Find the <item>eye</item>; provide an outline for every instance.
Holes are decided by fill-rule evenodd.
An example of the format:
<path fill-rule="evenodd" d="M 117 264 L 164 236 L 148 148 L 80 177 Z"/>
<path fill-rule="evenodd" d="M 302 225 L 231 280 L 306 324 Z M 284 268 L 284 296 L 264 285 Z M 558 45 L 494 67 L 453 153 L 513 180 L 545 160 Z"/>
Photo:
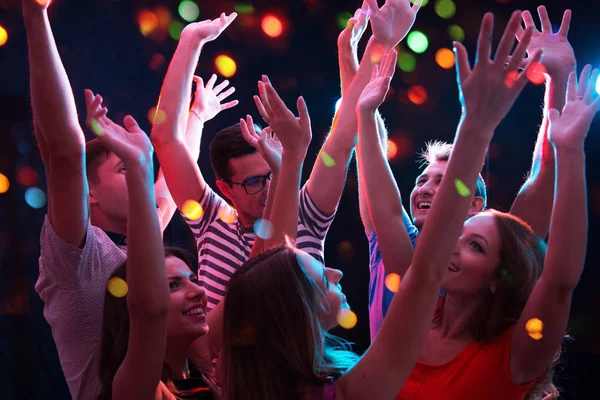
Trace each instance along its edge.
<path fill-rule="evenodd" d="M 424 179 L 419 179 L 416 184 L 417 186 L 421 186 L 427 181 Z"/>
<path fill-rule="evenodd" d="M 470 244 L 470 246 L 478 252 L 483 253 L 484 251 L 482 246 L 478 243 L 474 241 L 473 240 Z"/>
<path fill-rule="evenodd" d="M 123 172 L 127 171 L 126 170 L 125 166 L 121 166 L 118 170 L 119 173 Z"/>
<path fill-rule="evenodd" d="M 169 289 L 172 290 L 177 289 L 179 287 L 179 283 L 174 281 L 170 281 L 172 282 L 169 282 Z"/>

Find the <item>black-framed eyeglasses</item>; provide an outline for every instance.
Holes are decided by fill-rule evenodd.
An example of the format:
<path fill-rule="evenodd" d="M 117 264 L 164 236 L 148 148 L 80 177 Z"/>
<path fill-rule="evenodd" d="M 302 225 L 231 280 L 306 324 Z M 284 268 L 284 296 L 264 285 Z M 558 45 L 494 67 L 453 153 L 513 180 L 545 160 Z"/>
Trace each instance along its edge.
<path fill-rule="evenodd" d="M 252 195 L 261 192 L 265 188 L 267 180 L 271 181 L 272 176 L 272 172 L 269 172 L 267 175 L 254 177 L 250 177 L 241 182 L 225 181 L 226 183 L 242 186 L 246 192 L 248 194 Z"/>

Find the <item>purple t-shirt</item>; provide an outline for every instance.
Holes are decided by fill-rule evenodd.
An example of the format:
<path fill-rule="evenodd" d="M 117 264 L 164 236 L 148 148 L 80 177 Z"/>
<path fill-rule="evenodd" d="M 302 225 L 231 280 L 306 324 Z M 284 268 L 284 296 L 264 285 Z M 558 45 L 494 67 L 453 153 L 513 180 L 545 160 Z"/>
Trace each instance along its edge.
<path fill-rule="evenodd" d="M 367 234 L 369 245 L 370 264 L 369 265 L 370 270 L 369 293 L 369 316 L 370 332 L 371 342 L 374 339 L 382 324 L 393 297 L 394 293 L 385 287 L 385 271 L 375 230 Z M 410 239 L 413 247 L 416 247 L 416 242 L 419 232 L 403 208 L 403 216 L 404 224 Z"/>

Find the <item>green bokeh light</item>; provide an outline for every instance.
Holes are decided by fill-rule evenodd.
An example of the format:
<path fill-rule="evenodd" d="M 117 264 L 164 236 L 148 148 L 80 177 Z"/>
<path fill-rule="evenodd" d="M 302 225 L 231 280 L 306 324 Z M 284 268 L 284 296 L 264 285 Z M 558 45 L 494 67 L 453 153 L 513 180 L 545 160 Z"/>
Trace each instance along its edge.
<path fill-rule="evenodd" d="M 456 7 L 455 3 L 451 0 L 437 0 L 435 6 L 435 10 L 438 15 L 442 18 L 447 19 L 451 18 L 455 15 L 456 11 Z"/>
<path fill-rule="evenodd" d="M 250 14 L 254 12 L 255 10 L 254 6 L 250 4 L 244 3 L 241 3 L 234 5 L 234 10 L 239 14 Z"/>
<path fill-rule="evenodd" d="M 168 30 L 169 32 L 170 37 L 175 40 L 179 40 L 182 31 L 184 27 L 183 23 L 179 21 L 173 21 L 169 26 Z"/>
<path fill-rule="evenodd" d="M 426 51 L 428 47 L 428 40 L 425 34 L 419 31 L 412 31 L 407 38 L 407 44 L 410 49 L 416 53 L 422 53 Z"/>
<path fill-rule="evenodd" d="M 180 15 L 184 20 L 188 22 L 192 22 L 196 20 L 199 16 L 199 8 L 197 4 L 192 1 L 188 0 L 184 0 L 179 4 L 178 11 Z"/>
<path fill-rule="evenodd" d="M 464 39 L 465 33 L 463 29 L 460 26 L 453 24 L 448 27 L 448 33 L 451 39 L 457 41 L 461 41 Z"/>
<path fill-rule="evenodd" d="M 405 52 L 398 54 L 398 60 L 397 62 L 398 66 L 402 71 L 407 72 L 411 72 L 415 70 L 416 66 L 416 59 L 412 54 Z"/>
<path fill-rule="evenodd" d="M 346 26 L 349 19 L 353 17 L 351 13 L 347 11 L 342 11 L 344 12 L 339 13 L 336 18 L 336 22 L 339 28 L 343 30 Z"/>

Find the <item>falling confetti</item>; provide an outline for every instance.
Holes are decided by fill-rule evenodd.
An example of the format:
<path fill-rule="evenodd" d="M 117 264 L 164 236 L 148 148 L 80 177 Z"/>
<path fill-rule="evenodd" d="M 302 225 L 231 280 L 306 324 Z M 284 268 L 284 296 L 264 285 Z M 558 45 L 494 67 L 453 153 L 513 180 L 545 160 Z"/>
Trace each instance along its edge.
<path fill-rule="evenodd" d="M 454 183 L 457 191 L 459 195 L 463 197 L 467 197 L 471 195 L 471 190 L 459 179 L 455 179 Z"/>
<path fill-rule="evenodd" d="M 395 273 L 391 273 L 386 276 L 385 281 L 385 285 L 387 289 L 395 293 L 397 292 L 400 284 L 401 279 L 399 275 Z"/>
<path fill-rule="evenodd" d="M 254 230 L 257 236 L 262 239 L 266 240 L 272 237 L 274 232 L 274 228 L 272 224 L 266 219 L 257 219 L 254 224 Z"/>
<path fill-rule="evenodd" d="M 202 206 L 196 201 L 192 200 L 186 200 L 182 207 L 182 213 L 190 220 L 197 220 L 201 217 L 203 210 Z"/>
<path fill-rule="evenodd" d="M 321 157 L 324 165 L 328 167 L 331 167 L 336 165 L 335 161 L 329 154 L 324 151 L 321 151 Z"/>
<path fill-rule="evenodd" d="M 526 325 L 526 329 L 530 337 L 534 339 L 535 340 L 539 340 L 543 337 L 542 333 L 543 327 L 543 323 L 540 319 L 536 318 L 532 318 L 527 321 Z"/>
<path fill-rule="evenodd" d="M 337 316 L 337 320 L 340 326 L 344 328 L 345 329 L 351 329 L 355 327 L 357 323 L 357 317 L 355 313 L 351 310 L 349 309 L 341 309 Z"/>
<path fill-rule="evenodd" d="M 118 298 L 122 298 L 127 294 L 128 290 L 128 286 L 125 280 L 121 278 L 117 277 L 112 277 L 108 282 L 107 289 L 111 295 Z"/>
<path fill-rule="evenodd" d="M 104 135 L 104 132 L 97 119 L 92 119 L 90 123 L 92 131 L 96 136 L 100 136 Z"/>

